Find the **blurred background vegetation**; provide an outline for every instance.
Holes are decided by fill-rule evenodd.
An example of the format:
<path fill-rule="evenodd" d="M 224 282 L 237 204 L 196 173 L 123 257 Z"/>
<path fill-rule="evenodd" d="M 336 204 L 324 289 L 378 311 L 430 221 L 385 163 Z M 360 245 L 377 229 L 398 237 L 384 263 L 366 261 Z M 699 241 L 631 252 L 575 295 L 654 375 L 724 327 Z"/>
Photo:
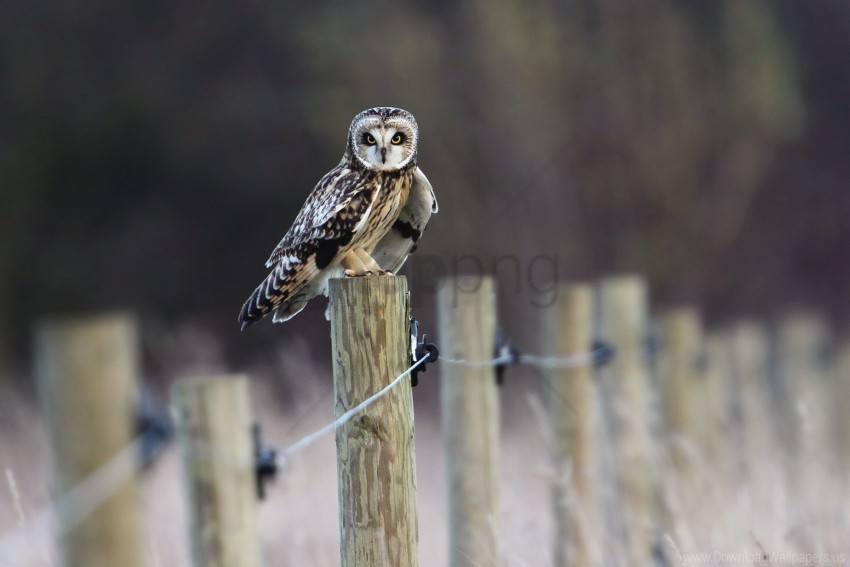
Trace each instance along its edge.
<path fill-rule="evenodd" d="M 475 257 L 486 272 L 502 258 L 518 259 L 517 286 L 502 286 L 504 309 L 520 335 L 542 279 L 593 278 L 624 269 L 647 274 L 657 302 L 698 301 L 712 322 L 746 313 L 767 314 L 778 304 L 810 303 L 844 319 L 850 312 L 850 190 L 850 114 L 846 101 L 850 88 L 850 4 L 840 0 L 805 3 L 786 0 L 651 1 L 635 3 L 616 0 L 464 2 L 361 1 L 347 2 L 198 1 L 127 3 L 90 0 L 71 3 L 6 2 L 0 29 L 0 337 L 7 360 L 23 362 L 32 320 L 57 314 L 127 307 L 159 321 L 196 320 L 221 338 L 235 358 L 289 336 L 328 333 L 318 304 L 286 326 L 261 325 L 240 335 L 235 317 L 242 302 L 266 273 L 263 263 L 317 180 L 340 159 L 350 118 L 369 106 L 394 105 L 413 111 L 421 126 L 420 163 L 437 191 L 441 207 L 407 272 L 426 307 L 436 271 L 461 267 L 458 258 Z M 532 257 L 556 259 L 556 268 L 533 274 Z"/>

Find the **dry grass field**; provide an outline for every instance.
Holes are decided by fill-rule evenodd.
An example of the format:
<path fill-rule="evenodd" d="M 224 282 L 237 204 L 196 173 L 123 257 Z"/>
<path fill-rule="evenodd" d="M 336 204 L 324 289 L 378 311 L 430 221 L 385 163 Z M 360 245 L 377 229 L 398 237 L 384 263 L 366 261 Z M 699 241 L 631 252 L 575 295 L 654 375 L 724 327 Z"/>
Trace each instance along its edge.
<path fill-rule="evenodd" d="M 783 438 L 766 438 L 744 453 L 733 420 L 729 420 L 725 446 L 708 459 L 690 440 L 656 438 L 661 471 L 658 545 L 671 564 L 774 565 L 845 564 L 850 544 L 849 496 L 846 457 L 827 437 L 813 437 L 801 412 L 802 438 L 809 460 L 794 463 Z M 502 554 L 508 566 L 550 566 L 552 530 L 549 496 L 553 473 L 547 454 L 547 429 L 543 399 L 547 394 L 535 369 L 515 368 L 502 388 L 501 481 L 502 515 L 500 522 Z M 263 552 L 266 565 L 337 565 L 339 538 L 334 440 L 329 436 L 295 456 L 270 488 L 259 512 Z M 50 453 L 41 416 L 32 396 L 6 390 L 0 416 L 0 465 L 3 475 L 0 496 L 0 538 L 17 534 L 16 549 L 3 548 L 0 564 L 17 567 L 61 564 L 50 535 L 34 528 L 39 511 L 50 505 Z M 305 345 L 294 344 L 280 351 L 280 365 L 259 371 L 251 385 L 254 410 L 268 440 L 282 448 L 332 419 L 330 370 L 310 361 Z M 436 372 L 428 372 L 415 392 L 420 564 L 430 566 L 448 564 L 447 501 L 439 425 Z M 178 447 L 173 442 L 141 477 L 149 566 L 189 566 L 187 510 Z M 632 526 L 618 526 L 618 507 L 609 470 L 598 479 L 605 496 L 609 530 L 595 545 L 605 565 L 626 565 L 622 542 L 615 534 Z M 220 370 L 207 340 L 194 356 L 194 372 Z M 693 465 L 688 476 L 676 474 L 665 449 L 682 447 Z M 281 403 L 280 391 L 288 391 L 288 403 Z M 769 418 L 782 418 L 773 407 Z M 287 381 L 284 389 L 272 381 Z"/>

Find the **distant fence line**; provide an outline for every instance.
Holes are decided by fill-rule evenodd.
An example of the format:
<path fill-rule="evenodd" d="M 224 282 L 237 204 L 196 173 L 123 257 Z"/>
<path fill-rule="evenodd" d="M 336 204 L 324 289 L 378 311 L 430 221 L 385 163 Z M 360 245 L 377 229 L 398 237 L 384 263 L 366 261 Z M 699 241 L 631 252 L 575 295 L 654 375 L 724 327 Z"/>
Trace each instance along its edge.
<path fill-rule="evenodd" d="M 689 306 L 664 311 L 656 317 L 658 341 L 650 341 L 650 312 L 646 282 L 638 276 L 620 276 L 592 284 L 561 284 L 553 305 L 543 312 L 541 351 L 533 354 L 504 353 L 497 348 L 496 282 L 486 276 L 473 285 L 460 277 L 442 280 L 438 297 L 439 345 L 442 353 L 441 406 L 449 504 L 450 565 L 504 565 L 499 524 L 499 396 L 495 370 L 504 364 L 525 363 L 545 369 L 541 394 L 547 405 L 553 535 L 550 544 L 552 565 L 642 565 L 680 562 L 677 546 L 695 546 L 694 536 L 681 526 L 678 490 L 721 490 L 757 473 L 767 455 L 782 466 L 790 491 L 805 477 L 803 469 L 814 464 L 846 471 L 850 463 L 850 418 L 839 402 L 850 394 L 850 343 L 842 346 L 828 366 L 823 351 L 831 339 L 822 319 L 809 313 L 789 313 L 772 328 L 747 320 L 705 337 L 699 311 Z M 417 549 L 412 397 L 409 374 L 425 361 L 410 362 L 408 294 L 404 277 L 339 279 L 332 287 L 331 304 L 337 420 L 278 453 L 281 462 L 325 434 L 336 430 L 343 566 L 416 565 Z M 37 335 L 38 377 L 55 456 L 57 493 L 64 494 L 97 475 L 133 442 L 131 402 L 138 375 L 134 323 L 123 316 L 44 324 Z M 173 393 L 191 510 L 194 565 L 262 565 L 256 517 L 256 458 L 245 377 L 177 381 Z M 141 564 L 143 556 L 133 473 L 88 491 L 92 504 L 65 498 L 57 509 L 63 556 L 69 567 L 116 564 Z M 16 539 L 13 530 L 0 538 L 0 561 Z M 604 349 L 613 350 L 613 359 L 603 368 L 595 368 Z M 648 344 L 661 344 L 656 356 L 650 356 Z"/>

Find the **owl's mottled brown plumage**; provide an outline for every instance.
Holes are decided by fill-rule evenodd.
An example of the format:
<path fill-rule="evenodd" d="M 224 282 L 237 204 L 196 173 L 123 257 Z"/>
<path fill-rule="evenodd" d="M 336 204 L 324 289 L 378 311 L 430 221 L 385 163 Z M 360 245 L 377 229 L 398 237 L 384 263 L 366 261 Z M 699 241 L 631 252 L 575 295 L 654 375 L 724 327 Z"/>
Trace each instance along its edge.
<path fill-rule="evenodd" d="M 416 164 L 418 128 L 412 115 L 404 110 L 387 107 L 378 107 L 359 113 L 352 122 L 342 162 L 321 179 L 298 214 L 292 226 L 272 253 L 265 266 L 273 270 L 244 303 L 239 317 L 243 330 L 272 311 L 276 322 L 285 321 L 299 312 L 312 297 L 327 292 L 327 281 L 332 277 L 398 270 L 414 247 L 437 204 L 430 184 Z"/>

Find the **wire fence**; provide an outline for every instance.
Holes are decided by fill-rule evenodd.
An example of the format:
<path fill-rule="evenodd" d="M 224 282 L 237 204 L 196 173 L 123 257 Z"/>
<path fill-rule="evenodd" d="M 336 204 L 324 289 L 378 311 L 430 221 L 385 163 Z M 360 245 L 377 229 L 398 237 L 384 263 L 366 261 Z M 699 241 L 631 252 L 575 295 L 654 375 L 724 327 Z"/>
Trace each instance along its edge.
<path fill-rule="evenodd" d="M 144 467 L 143 454 L 145 431 L 82 482 L 57 498 L 55 502 L 36 513 L 28 522 L 21 516 L 19 526 L 11 529 L 0 536 L 0 561 L 20 560 L 21 550 L 29 548 L 34 551 L 37 546 L 26 543 L 51 536 L 61 537 L 83 522 L 103 503 Z M 601 347 L 584 354 L 562 357 L 519 354 L 514 350 L 489 359 L 475 361 L 442 357 L 437 360 L 444 364 L 483 368 L 520 364 L 546 369 L 566 369 L 599 363 L 600 356 L 609 352 L 609 347 Z M 361 412 L 388 394 L 413 372 L 429 361 L 423 356 L 380 390 L 333 421 L 304 436 L 294 443 L 276 452 L 276 466 L 282 471 L 294 455 L 308 448 L 349 421 Z M 7 480 L 11 494 L 17 494 L 11 471 L 7 471 Z M 211 446 L 205 458 L 227 458 Z M 54 520 L 60 516 L 64 519 L 61 524 Z"/>
<path fill-rule="evenodd" d="M 45 538 L 53 535 L 60 539 L 88 518 L 94 511 L 114 494 L 128 481 L 142 469 L 143 435 L 140 435 L 84 480 L 57 498 L 55 502 L 39 511 L 29 521 L 24 517 L 23 510 L 19 507 L 19 526 L 9 530 L 0 536 L 0 564 L 16 565 L 34 555 L 39 546 L 34 543 L 38 538 Z M 7 482 L 13 495 L 17 494 L 16 484 L 10 469 L 7 469 Z M 60 516 L 63 522 L 55 522 Z M 21 553 L 30 554 L 23 557 Z"/>
<path fill-rule="evenodd" d="M 310 446 L 323 437 L 349 421 L 359 413 L 386 395 L 415 370 L 426 363 L 426 358 L 421 358 L 383 388 L 359 404 L 347 411 L 337 419 L 304 437 L 295 443 L 278 452 L 278 465 L 283 467 L 293 455 Z"/>
<path fill-rule="evenodd" d="M 439 357 L 438 361 L 447 364 L 474 367 L 495 367 L 515 363 L 519 363 L 547 369 L 563 369 L 598 364 L 600 355 L 610 352 L 610 347 L 601 347 L 586 354 L 561 357 L 544 357 L 532 355 L 517 355 L 513 353 L 504 354 L 485 360 L 473 361 L 462 359 L 454 359 Z M 332 432 L 351 419 L 357 414 L 387 394 L 416 369 L 428 362 L 427 358 L 423 357 L 418 360 L 381 390 L 346 412 L 336 420 L 305 436 L 301 440 L 278 452 L 278 463 L 281 467 L 295 454 L 313 444 L 327 434 Z"/>
<path fill-rule="evenodd" d="M 142 452 L 144 432 L 82 482 L 57 498 L 54 503 L 27 517 L 17 503 L 19 524 L 0 535 L 0 565 L 17 565 L 45 548 L 40 543 L 44 538 L 62 536 L 87 519 L 103 503 L 143 468 Z M 478 360 L 441 356 L 436 360 L 441 364 L 474 368 L 492 368 L 501 369 L 522 365 L 546 371 L 553 371 L 602 365 L 618 358 L 626 360 L 641 357 L 647 363 L 659 353 L 662 344 L 657 340 L 649 340 L 641 347 L 615 351 L 611 345 L 596 342 L 586 353 L 564 356 L 521 353 L 510 345 L 500 344 L 494 357 Z M 429 361 L 426 357 L 417 358 L 414 353 L 414 362 L 385 386 L 332 421 L 313 431 L 275 453 L 275 465 L 282 471 L 294 457 L 337 429 L 386 396 L 417 371 L 421 371 Z M 15 501 L 17 492 L 13 471 L 6 469 L 6 480 Z M 707 371 L 700 356 L 686 362 L 698 368 L 699 372 Z M 228 458 L 218 452 L 215 447 L 210 447 L 209 455 L 204 454 L 204 458 L 217 459 Z M 744 396 L 770 396 L 770 393 L 749 391 L 742 392 Z M 741 402 L 734 400 L 730 401 L 741 412 Z M 551 376 L 562 376 L 555 371 Z M 719 362 L 716 356 L 712 363 Z M 607 460 L 613 462 L 615 458 L 611 457 Z M 54 520 L 61 517 L 61 523 Z M 751 411 L 744 406 L 743 411 Z"/>

